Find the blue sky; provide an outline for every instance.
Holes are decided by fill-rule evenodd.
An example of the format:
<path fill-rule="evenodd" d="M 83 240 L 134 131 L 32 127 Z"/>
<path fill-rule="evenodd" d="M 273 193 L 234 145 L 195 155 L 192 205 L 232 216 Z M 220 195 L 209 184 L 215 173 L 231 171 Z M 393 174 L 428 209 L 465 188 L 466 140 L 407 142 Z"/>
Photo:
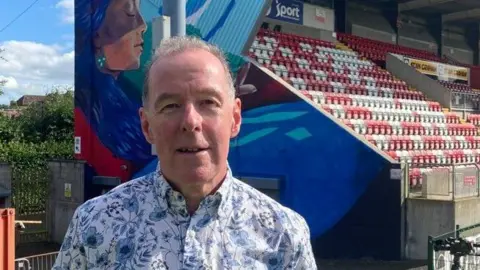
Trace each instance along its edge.
<path fill-rule="evenodd" d="M 19 97 L 24 94 L 42 94 L 54 85 L 73 85 L 73 5 L 73 0 L 39 0 L 36 4 L 0 34 L 0 45 L 5 51 L 2 55 L 8 62 L 0 61 L 0 79 L 7 80 L 5 95 L 0 97 L 0 103 L 7 103 L 11 100 Z M 0 8 L 0 30 L 29 6 L 35 0 L 3 0 L 3 6 L 8 8 Z"/>
<path fill-rule="evenodd" d="M 40 0 L 7 29 L 0 33 L 0 41 L 13 40 L 27 40 L 41 42 L 47 44 L 52 44 L 61 41 L 61 37 L 65 35 L 73 35 L 73 24 L 69 24 L 64 21 L 65 9 L 61 8 L 58 0 Z M 32 0 L 3 0 L 7 2 L 7 8 L 0 9 L 0 27 L 2 28 L 12 20 L 33 2 Z"/>

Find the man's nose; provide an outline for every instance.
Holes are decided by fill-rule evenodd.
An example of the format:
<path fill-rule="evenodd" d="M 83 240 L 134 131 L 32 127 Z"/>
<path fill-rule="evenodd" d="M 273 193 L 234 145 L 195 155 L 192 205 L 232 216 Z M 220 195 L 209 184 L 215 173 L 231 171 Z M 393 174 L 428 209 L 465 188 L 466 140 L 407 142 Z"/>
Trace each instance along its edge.
<path fill-rule="evenodd" d="M 193 104 L 189 104 L 185 106 L 185 110 L 182 123 L 182 130 L 187 132 L 200 131 L 201 129 L 202 116 L 201 115 Z"/>

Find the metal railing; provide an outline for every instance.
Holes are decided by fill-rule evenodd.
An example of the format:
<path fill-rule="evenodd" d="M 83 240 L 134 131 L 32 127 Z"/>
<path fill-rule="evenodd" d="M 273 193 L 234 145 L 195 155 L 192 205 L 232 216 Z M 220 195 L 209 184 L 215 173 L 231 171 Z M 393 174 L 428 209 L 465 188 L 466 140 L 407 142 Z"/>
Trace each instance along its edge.
<path fill-rule="evenodd" d="M 474 269 L 480 269 L 480 261 L 479 248 L 473 248 L 473 251 L 461 241 L 459 241 L 459 245 L 455 247 L 450 246 L 447 250 L 438 250 L 438 243 L 448 239 L 448 238 L 452 237 L 456 239 L 460 238 L 468 242 L 480 244 L 480 223 L 460 229 L 457 224 L 455 231 L 449 232 L 435 237 L 431 236 L 428 237 L 428 270 L 440 270 L 461 269 L 465 270 Z M 455 256 L 451 253 L 462 254 L 457 261 L 460 267 L 454 266 L 455 262 Z"/>
<path fill-rule="evenodd" d="M 451 91 L 451 108 L 456 110 L 473 111 L 479 111 L 480 109 L 480 97 L 478 93 L 465 92 Z"/>
<path fill-rule="evenodd" d="M 15 270 L 50 270 L 53 266 L 55 262 L 58 252 L 50 252 L 52 253 L 48 253 L 31 256 L 26 257 L 17 259 L 15 261 Z"/>
<path fill-rule="evenodd" d="M 406 198 L 422 198 L 440 200 L 453 200 L 463 198 L 480 197 L 480 166 L 476 163 L 437 164 L 433 163 L 422 163 L 418 164 L 404 163 L 404 170 L 403 170 L 406 188 Z"/>

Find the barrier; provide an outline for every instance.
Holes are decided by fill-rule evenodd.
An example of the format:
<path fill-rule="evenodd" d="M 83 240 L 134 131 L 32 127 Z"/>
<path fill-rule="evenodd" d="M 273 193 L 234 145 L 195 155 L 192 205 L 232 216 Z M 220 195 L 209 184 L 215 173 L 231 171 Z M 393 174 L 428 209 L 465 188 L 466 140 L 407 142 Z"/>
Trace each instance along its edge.
<path fill-rule="evenodd" d="M 15 209 L 9 208 L 4 209 L 0 209 L 0 269 L 5 270 L 14 270 L 15 248 Z"/>
<path fill-rule="evenodd" d="M 15 260 L 15 270 L 51 270 L 55 262 L 58 252 L 50 252 L 52 253 L 48 253 L 20 258 Z"/>
<path fill-rule="evenodd" d="M 469 82 L 470 76 L 470 69 L 465 67 L 430 61 L 413 58 L 402 55 L 393 54 L 398 58 L 414 68 L 418 71 L 426 75 L 428 75 L 440 80 L 451 81 L 459 80 Z"/>
<path fill-rule="evenodd" d="M 20 258 L 15 260 L 15 270 L 28 270 L 32 269 L 30 263 L 27 259 L 23 258 Z"/>
<path fill-rule="evenodd" d="M 420 164 L 414 164 L 404 163 L 405 168 L 404 173 L 408 174 L 405 177 L 407 186 L 406 189 L 407 191 L 406 198 L 422 198 L 438 200 L 452 200 L 475 197 L 480 197 L 480 166 L 476 163 L 439 164 L 426 163 Z"/>
<path fill-rule="evenodd" d="M 463 92 L 451 91 L 451 108 L 455 110 L 466 111 L 479 111 L 480 109 L 480 97 L 478 93 L 467 92 Z"/>
<path fill-rule="evenodd" d="M 434 248 L 435 242 L 439 240 L 444 240 L 450 237 L 458 237 L 465 238 L 468 242 L 480 243 L 480 223 L 463 228 L 461 230 L 457 224 L 456 230 L 445 234 L 433 237 L 434 236 L 428 236 L 428 270 L 446 270 L 453 269 L 451 267 L 454 261 L 454 257 L 450 251 L 435 251 Z M 480 269 L 480 256 L 474 254 L 470 254 L 465 256 L 460 259 L 460 263 L 461 269 L 466 270 Z M 477 254 L 480 250 L 476 248 L 475 250 Z"/>

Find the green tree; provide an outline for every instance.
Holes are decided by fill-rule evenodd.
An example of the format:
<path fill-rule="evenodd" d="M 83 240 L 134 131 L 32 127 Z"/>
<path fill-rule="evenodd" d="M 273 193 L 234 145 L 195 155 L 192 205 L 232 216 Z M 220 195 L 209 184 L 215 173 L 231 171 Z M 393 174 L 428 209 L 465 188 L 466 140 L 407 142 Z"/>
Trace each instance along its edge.
<path fill-rule="evenodd" d="M 57 88 L 47 95 L 43 101 L 32 104 L 24 110 L 20 116 L 15 119 L 18 123 L 18 128 L 23 141 L 37 143 L 45 141 L 55 141 L 59 142 L 64 141 L 73 141 L 74 119 L 73 120 L 74 96 L 72 89 L 59 89 Z"/>
<path fill-rule="evenodd" d="M 11 100 L 9 104 L 8 106 L 7 104 L 8 108 L 18 108 L 17 102 L 15 100 Z"/>
<path fill-rule="evenodd" d="M 18 126 L 16 121 L 10 117 L 6 116 L 0 114 L 0 143 L 4 143 L 8 142 L 13 141 L 18 138 Z"/>
<path fill-rule="evenodd" d="M 73 159 L 73 108 L 74 97 L 72 89 L 55 89 L 47 94 L 43 102 L 34 103 L 22 110 L 20 116 L 12 118 L 0 115 L 0 161 L 10 163 L 14 177 L 12 184 L 14 195 L 12 199 L 13 206 L 17 208 L 20 215 L 35 212 L 45 211 L 49 191 L 48 182 L 48 171 L 47 160 L 52 159 Z"/>

